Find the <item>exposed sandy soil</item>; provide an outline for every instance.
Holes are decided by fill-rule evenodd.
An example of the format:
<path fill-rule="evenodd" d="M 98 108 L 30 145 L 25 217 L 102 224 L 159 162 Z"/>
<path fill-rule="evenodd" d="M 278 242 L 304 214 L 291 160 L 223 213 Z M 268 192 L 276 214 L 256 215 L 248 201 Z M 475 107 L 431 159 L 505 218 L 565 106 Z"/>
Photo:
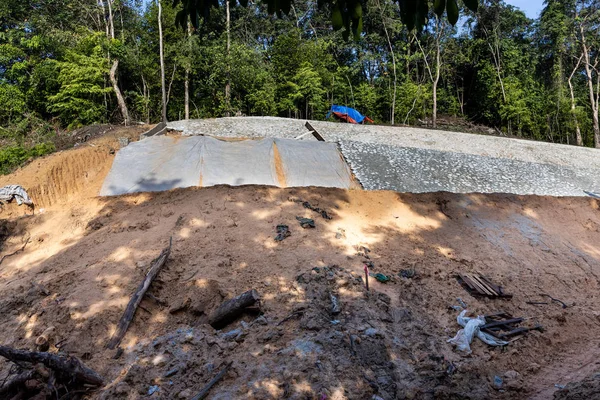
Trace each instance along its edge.
<path fill-rule="evenodd" d="M 589 198 L 550 198 L 501 195 L 405 194 L 317 188 L 281 189 L 258 187 L 217 187 L 107 198 L 95 197 L 112 160 L 108 147 L 94 146 L 66 151 L 38 161 L 0 181 L 23 184 L 39 205 L 35 214 L 12 205 L 4 208 L 0 216 L 13 224 L 1 254 L 11 253 L 29 239 L 24 251 L 5 259 L 0 267 L 0 344 L 31 350 L 38 335 L 51 325 L 57 329 L 52 343 L 60 343 L 61 351 L 78 357 L 105 377 L 108 385 L 90 397 L 142 399 L 153 391 L 152 398 L 192 398 L 229 360 L 234 363 L 226 376 L 211 392 L 209 398 L 312 399 L 366 399 L 375 394 L 383 398 L 551 398 L 556 385 L 582 379 L 599 369 L 599 346 L 600 202 Z M 545 326 L 545 333 L 534 332 L 502 349 L 493 349 L 475 339 L 470 357 L 458 353 L 445 341 L 458 331 L 454 306 L 460 296 L 474 315 L 504 310 Z M 130 297 L 151 263 L 169 241 L 173 237 L 172 255 L 149 291 L 165 305 L 145 297 L 122 343 L 124 353 L 119 359 L 106 345 Z M 219 332 L 207 325 L 207 316 L 222 300 L 253 288 L 262 296 L 262 317 L 250 314 Z M 453 277 L 457 272 L 482 272 L 514 294 L 513 300 L 490 300 L 469 296 Z M 358 246 L 368 246 L 375 271 L 393 277 L 386 285 L 370 279 L 371 293 L 366 292 L 361 280 L 364 257 L 356 254 Z M 526 301 L 545 301 L 538 294 L 547 293 L 568 303 L 566 310 L 556 304 L 528 305 Z M 334 219 L 327 220 L 290 199 L 301 199 L 328 211 Z M 293 234 L 280 243 L 274 241 L 276 224 L 288 224 Z M 331 316 L 329 294 L 338 296 L 343 313 Z M 296 216 L 315 218 L 316 229 L 301 229 Z M 399 271 L 415 268 L 415 278 L 400 278 Z M 10 363 L 0 360 L 0 379 L 8 373 Z M 503 379 L 500 389 L 493 384 L 495 375 Z"/>

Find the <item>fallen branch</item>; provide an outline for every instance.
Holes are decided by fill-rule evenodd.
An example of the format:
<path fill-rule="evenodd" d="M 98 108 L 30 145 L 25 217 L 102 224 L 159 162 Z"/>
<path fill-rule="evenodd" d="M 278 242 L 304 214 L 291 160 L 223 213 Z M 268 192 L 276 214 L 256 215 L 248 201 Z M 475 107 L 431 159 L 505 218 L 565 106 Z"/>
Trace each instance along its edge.
<path fill-rule="evenodd" d="M 107 345 L 107 348 L 112 349 L 119 345 L 127 330 L 134 316 L 136 311 L 146 292 L 149 288 L 152 282 L 158 274 L 166 262 L 170 254 L 172 242 L 172 238 L 171 238 L 168 247 L 164 249 L 161 253 L 152 263 L 150 269 L 143 280 L 140 284 L 131 298 L 126 308 L 124 313 L 119 322 L 116 330 Z"/>
<path fill-rule="evenodd" d="M 27 381 L 33 379 L 36 375 L 38 371 L 32 370 L 28 370 L 23 372 L 4 384 L 0 389 L 0 397 L 10 392 L 18 387 L 22 385 Z"/>
<path fill-rule="evenodd" d="M 229 362 L 197 395 L 192 398 L 192 400 L 201 400 L 205 398 L 208 394 L 211 388 L 223 378 L 231 366 L 233 362 Z"/>
<path fill-rule="evenodd" d="M 292 313 L 280 321 L 277 325 L 278 326 L 279 326 L 291 319 L 304 314 L 304 310 L 299 310 Z"/>
<path fill-rule="evenodd" d="M 27 244 L 29 243 L 30 239 L 28 238 L 21 248 L 17 250 L 12 253 L 5 255 L 0 258 L 0 263 L 1 265 L 5 258 L 15 255 L 20 252 L 23 251 Z"/>
<path fill-rule="evenodd" d="M 554 302 L 556 302 L 562 305 L 562 308 L 566 308 L 568 307 L 566 303 L 565 303 L 559 299 L 554 298 L 551 296 L 547 294 L 541 293 L 540 296 L 546 297 L 553 301 Z"/>
<path fill-rule="evenodd" d="M 83 384 L 89 384 L 95 386 L 103 386 L 104 380 L 99 374 L 85 366 L 78 358 L 67 356 L 60 356 L 44 352 L 33 352 L 15 349 L 5 346 L 0 346 L 0 356 L 1 356 L 15 363 L 19 362 L 40 363 L 53 370 L 64 380 L 77 382 Z"/>
<path fill-rule="evenodd" d="M 217 329 L 224 326 L 238 316 L 243 313 L 244 309 L 255 304 L 256 302 L 260 300 L 260 296 L 256 290 L 252 289 L 232 299 L 226 301 L 219 306 L 210 316 L 208 321 L 210 325 Z"/>

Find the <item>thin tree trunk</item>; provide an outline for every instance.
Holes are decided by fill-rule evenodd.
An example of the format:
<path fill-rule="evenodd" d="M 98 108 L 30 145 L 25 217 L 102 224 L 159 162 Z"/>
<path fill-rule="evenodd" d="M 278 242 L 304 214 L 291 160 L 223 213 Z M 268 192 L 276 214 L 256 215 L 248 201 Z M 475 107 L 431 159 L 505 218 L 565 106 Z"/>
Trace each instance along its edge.
<path fill-rule="evenodd" d="M 592 114 L 594 137 L 594 144 L 595 148 L 600 148 L 600 124 L 598 112 L 598 103 L 595 92 L 593 77 L 593 72 L 591 66 L 589 51 L 586 40 L 583 24 L 580 24 L 579 29 L 580 27 L 581 41 L 583 54 L 585 61 L 584 65 L 585 69 L 589 92 L 589 97 L 592 110 Z"/>
<path fill-rule="evenodd" d="M 185 70 L 185 78 L 184 85 L 185 89 L 184 98 L 185 120 L 189 120 L 189 76 L 190 68 L 189 64 L 187 64 Z M 188 46 L 191 35 L 191 24 L 189 21 L 187 25 L 188 41 Z"/>
<path fill-rule="evenodd" d="M 442 33 L 440 30 L 444 28 L 441 26 L 440 19 L 436 16 L 436 54 L 436 74 L 435 78 L 432 83 L 433 87 L 433 101 L 432 124 L 433 128 L 437 128 L 437 94 L 438 84 L 440 79 L 441 63 L 441 45 L 440 41 Z"/>
<path fill-rule="evenodd" d="M 436 127 L 437 107 L 437 83 L 439 80 L 439 61 L 438 59 L 437 78 L 434 78 L 431 67 L 427 60 L 427 56 L 424 51 L 421 45 L 420 41 L 416 36 L 416 34 L 414 34 L 415 39 L 418 45 L 418 46 L 422 53 L 426 68 L 428 74 L 432 83 L 433 97 L 432 124 L 434 128 Z"/>
<path fill-rule="evenodd" d="M 225 115 L 228 117 L 230 116 L 230 99 L 231 95 L 230 92 L 231 88 L 230 77 L 230 41 L 230 9 L 229 0 L 225 0 L 226 6 L 226 42 L 227 64 L 225 93 L 226 111 Z"/>
<path fill-rule="evenodd" d="M 576 113 L 576 103 L 574 94 L 574 90 L 572 82 L 572 78 L 578 69 L 581 63 L 583 57 L 583 53 L 579 58 L 577 63 L 571 74 L 568 79 L 568 85 L 570 90 L 571 102 L 571 112 L 574 120 L 576 132 L 576 142 L 578 146 L 583 146 L 583 141 L 581 132 L 580 127 Z"/>
<path fill-rule="evenodd" d="M 377 5 L 379 9 L 383 27 L 386 36 L 392 59 L 393 73 L 393 92 L 392 97 L 391 120 L 391 125 L 395 125 L 395 107 L 397 91 L 397 80 L 396 61 L 395 54 L 393 48 L 387 28 L 385 21 L 384 14 L 383 10 L 380 4 L 379 0 L 377 0 Z"/>
<path fill-rule="evenodd" d="M 112 9 L 112 4 L 111 4 L 113 0 L 108 0 L 107 2 L 109 13 L 109 20 L 110 36 L 113 40 L 115 38 L 114 29 L 114 25 Z"/>
<path fill-rule="evenodd" d="M 119 60 L 115 59 L 110 70 L 110 75 L 109 73 L 110 80 L 116 95 L 118 104 L 126 126 L 129 125 L 130 121 L 128 113 L 128 110 L 121 91 L 119 88 L 116 76 L 117 68 L 118 70 Z"/>
<path fill-rule="evenodd" d="M 158 10 L 158 16 L 159 38 L 160 66 L 161 68 L 161 80 L 162 102 L 162 121 L 167 123 L 167 107 L 165 79 L 164 53 L 163 44 L 162 18 L 162 11 L 161 0 L 157 0 Z"/>
<path fill-rule="evenodd" d="M 124 98 L 120 89 L 118 85 L 117 72 L 118 70 L 119 60 L 115 58 L 113 61 L 109 76 L 114 91 L 117 98 L 117 102 L 121 112 L 124 122 L 126 126 L 130 124 L 130 120 L 127 107 Z M 107 1 L 109 13 L 109 18 L 110 38 L 114 40 L 115 39 L 114 32 L 114 25 L 112 9 L 111 0 Z M 110 63 L 110 53 L 108 57 Z"/>

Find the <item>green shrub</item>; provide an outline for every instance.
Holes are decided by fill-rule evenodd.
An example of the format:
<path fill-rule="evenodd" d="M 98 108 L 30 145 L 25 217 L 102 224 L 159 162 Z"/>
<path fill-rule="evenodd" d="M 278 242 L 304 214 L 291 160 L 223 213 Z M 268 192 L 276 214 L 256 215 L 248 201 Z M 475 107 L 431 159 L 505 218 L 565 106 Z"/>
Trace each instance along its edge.
<path fill-rule="evenodd" d="M 30 148 L 26 148 L 17 145 L 13 146 L 10 146 L 0 149 L 0 174 L 7 174 L 11 172 L 16 168 L 22 165 L 31 158 L 38 157 L 51 153 L 56 149 L 53 143 L 40 143 Z"/>

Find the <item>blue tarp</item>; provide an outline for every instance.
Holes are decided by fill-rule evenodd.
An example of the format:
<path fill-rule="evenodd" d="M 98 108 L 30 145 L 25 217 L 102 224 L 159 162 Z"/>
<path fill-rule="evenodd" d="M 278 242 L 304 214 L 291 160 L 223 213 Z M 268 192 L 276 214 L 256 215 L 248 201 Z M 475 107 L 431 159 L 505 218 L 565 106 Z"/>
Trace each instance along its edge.
<path fill-rule="evenodd" d="M 347 115 L 359 124 L 363 122 L 364 121 L 366 117 L 361 114 L 361 113 L 354 109 L 349 107 L 336 105 L 333 105 L 325 118 L 329 118 L 333 112 L 344 114 Z"/>

